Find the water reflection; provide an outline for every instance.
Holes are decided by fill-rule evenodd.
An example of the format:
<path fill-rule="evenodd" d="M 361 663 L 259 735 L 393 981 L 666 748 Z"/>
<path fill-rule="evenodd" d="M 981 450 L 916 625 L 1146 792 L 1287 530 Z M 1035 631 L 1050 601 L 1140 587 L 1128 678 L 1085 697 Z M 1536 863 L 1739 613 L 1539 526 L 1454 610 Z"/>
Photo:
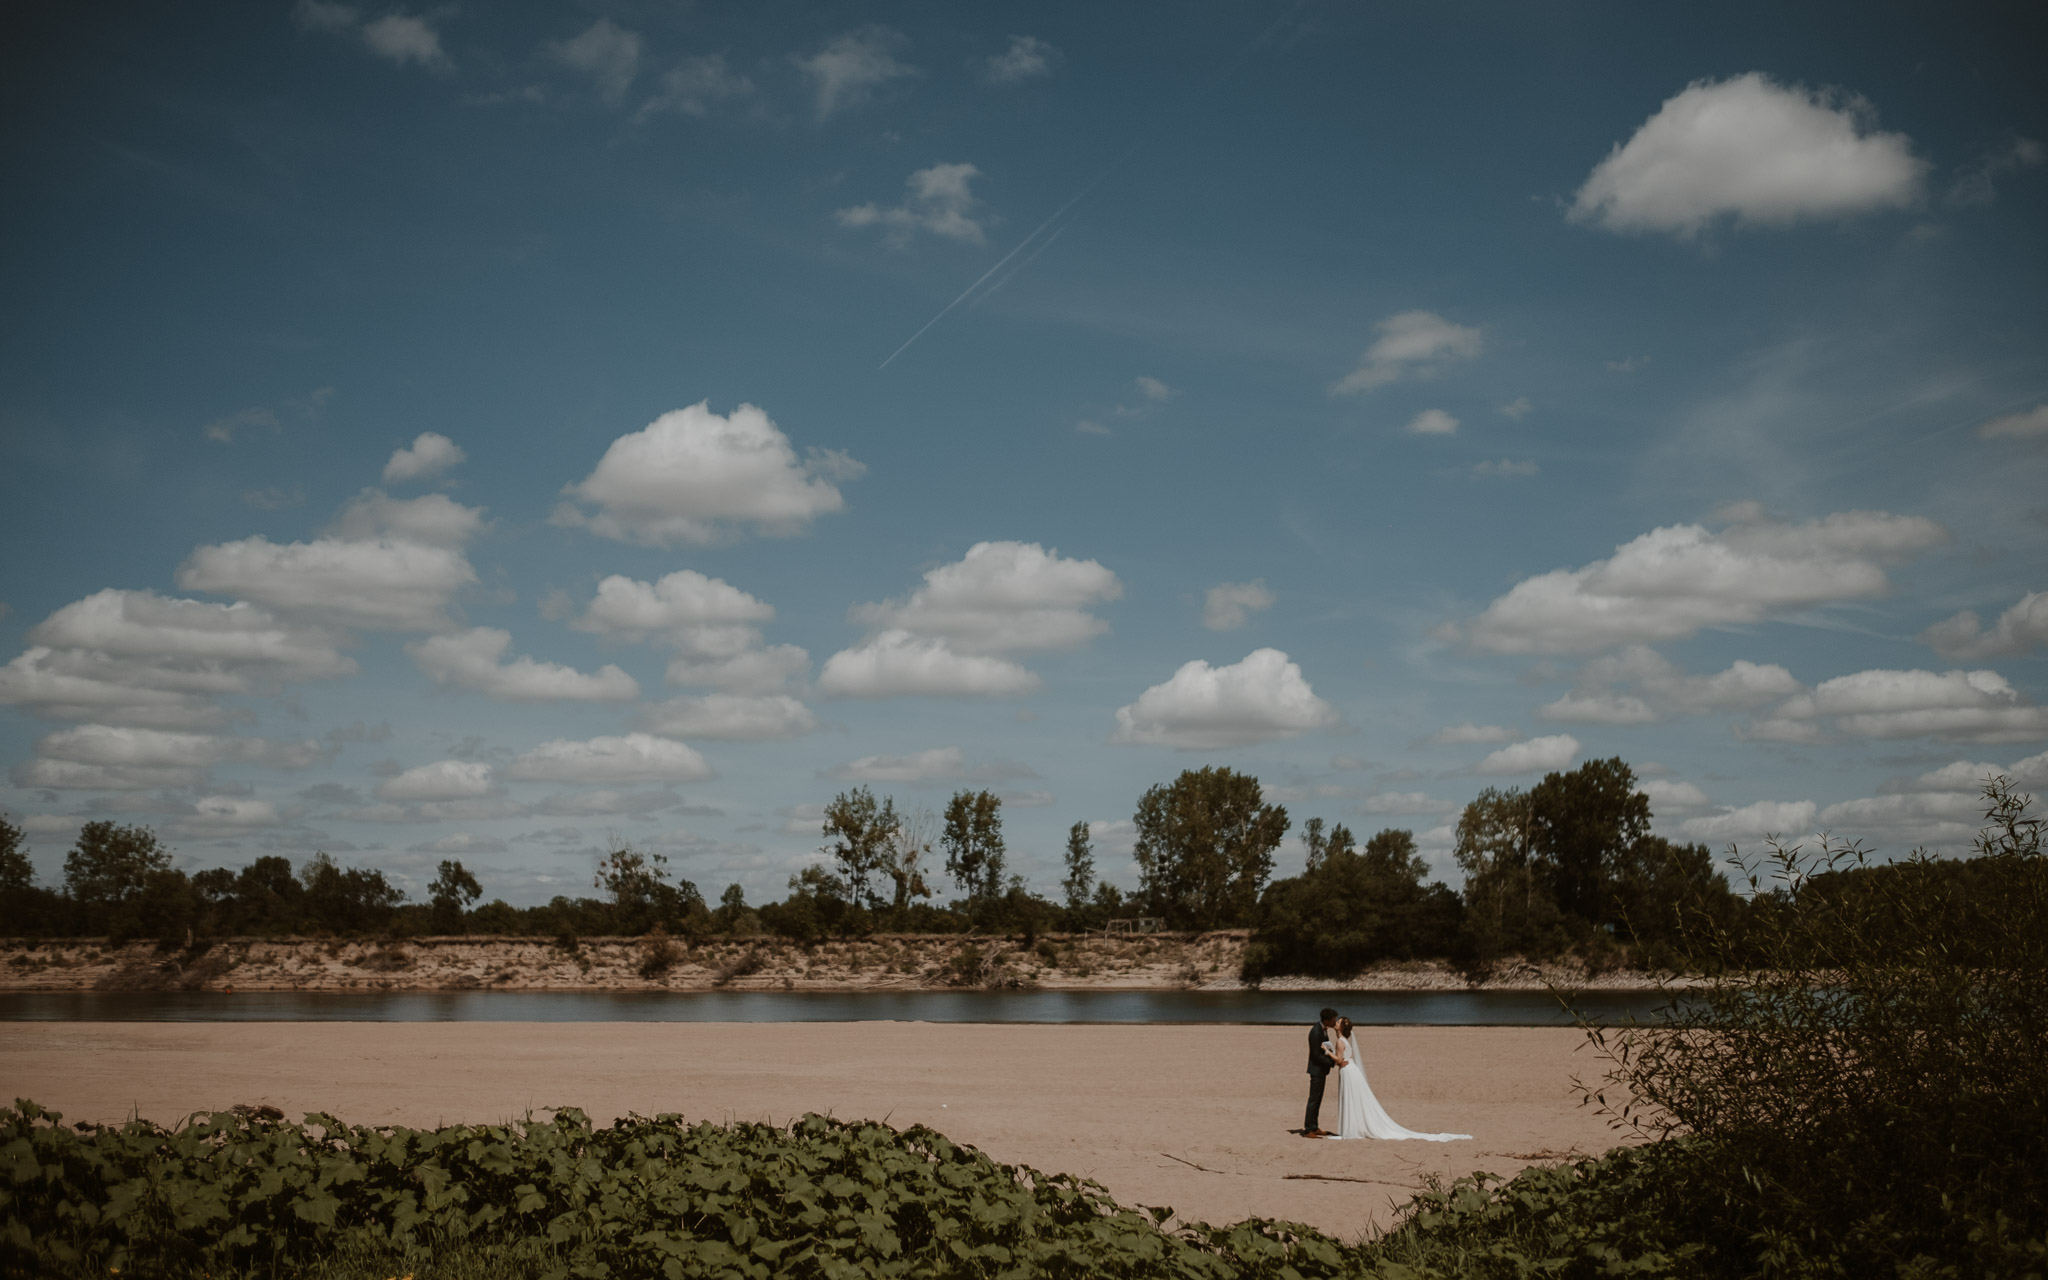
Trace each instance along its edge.
<path fill-rule="evenodd" d="M 1546 992 L 922 991 L 869 992 L 265 992 L 0 992 L 0 1021 L 477 1021 L 770 1022 L 912 1021 L 998 1023 L 1309 1023 L 1326 1003 L 1363 1025 L 1563 1026 L 1571 1021 L 1556 999 Z M 1593 992 L 1579 997 L 1579 1010 L 1604 1023 L 1631 1015 L 1648 1022 L 1661 999 L 1647 992 Z"/>

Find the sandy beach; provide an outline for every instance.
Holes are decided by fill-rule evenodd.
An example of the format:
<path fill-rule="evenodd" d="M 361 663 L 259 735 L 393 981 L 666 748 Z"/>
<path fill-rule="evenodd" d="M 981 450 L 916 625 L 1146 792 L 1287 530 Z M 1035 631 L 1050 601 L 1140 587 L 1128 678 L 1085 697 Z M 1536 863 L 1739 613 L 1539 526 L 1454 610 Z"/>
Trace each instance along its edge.
<path fill-rule="evenodd" d="M 1542 1028 L 1361 1028 L 1360 1040 L 1375 1093 L 1398 1121 L 1414 1129 L 1472 1132 L 1473 1142 L 1313 1142 L 1288 1132 L 1302 1120 L 1306 1028 L 878 1023 L 12 1023 L 0 1030 L 0 1091 L 60 1110 L 70 1120 L 118 1121 L 136 1115 L 163 1122 L 240 1103 L 276 1105 L 293 1118 L 320 1109 L 358 1123 L 498 1122 L 555 1105 L 577 1105 L 601 1122 L 628 1113 L 681 1112 L 691 1118 L 783 1121 L 808 1111 L 930 1125 L 1003 1161 L 1095 1177 L 1126 1203 L 1173 1206 L 1182 1217 L 1224 1223 L 1255 1215 L 1297 1220 L 1349 1238 L 1385 1221 L 1431 1172 L 1449 1178 L 1481 1168 L 1506 1175 L 1528 1164 L 1603 1151 L 1617 1139 L 1602 1121 L 1577 1105 L 1570 1078 L 1600 1074 L 1578 1031 Z M 1324 1117 L 1334 1124 L 1334 1089 Z"/>

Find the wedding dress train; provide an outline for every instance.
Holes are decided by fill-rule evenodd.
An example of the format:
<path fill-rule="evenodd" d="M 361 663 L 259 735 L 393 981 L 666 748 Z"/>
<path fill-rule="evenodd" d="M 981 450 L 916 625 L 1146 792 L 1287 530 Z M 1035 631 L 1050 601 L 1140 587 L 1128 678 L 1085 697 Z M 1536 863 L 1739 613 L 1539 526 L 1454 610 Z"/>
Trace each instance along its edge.
<path fill-rule="evenodd" d="M 1340 1042 L 1349 1060 L 1338 1070 L 1339 1096 L 1339 1126 L 1335 1138 L 1342 1139 L 1420 1140 L 1438 1142 L 1470 1139 L 1472 1135 L 1453 1133 L 1426 1133 L 1410 1130 L 1396 1123 L 1379 1103 L 1368 1084 L 1354 1037 Z"/>

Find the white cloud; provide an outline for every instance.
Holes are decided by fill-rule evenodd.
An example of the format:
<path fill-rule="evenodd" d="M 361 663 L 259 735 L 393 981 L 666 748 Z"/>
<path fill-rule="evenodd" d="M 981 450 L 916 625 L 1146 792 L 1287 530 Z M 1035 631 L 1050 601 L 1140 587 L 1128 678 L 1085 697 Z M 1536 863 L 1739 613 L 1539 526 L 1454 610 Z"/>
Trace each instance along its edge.
<path fill-rule="evenodd" d="M 1156 403 L 1166 402 L 1178 395 L 1179 391 L 1157 378 L 1141 375 L 1134 380 L 1141 394 L 1146 400 Z"/>
<path fill-rule="evenodd" d="M 638 70 L 642 46 L 642 36 L 601 17 L 587 29 L 571 39 L 549 45 L 549 52 L 559 63 L 591 76 L 603 101 L 614 106 L 622 101 Z"/>
<path fill-rule="evenodd" d="M 1554 735 L 1533 738 L 1503 747 L 1489 754 L 1474 767 L 1473 773 L 1490 776 L 1510 776 L 1563 770 L 1575 759 L 1581 747 L 1580 741 L 1569 735 Z"/>
<path fill-rule="evenodd" d="M 1497 460 L 1483 460 L 1475 464 L 1472 469 L 1477 475 L 1503 477 L 1524 477 L 1539 474 L 1539 465 L 1533 460 L 1512 460 L 1504 458 Z"/>
<path fill-rule="evenodd" d="M 209 422 L 202 429 L 205 438 L 220 443 L 232 443 L 237 432 L 245 428 L 260 428 L 275 432 L 281 430 L 282 425 L 276 413 L 269 408 L 253 407 Z"/>
<path fill-rule="evenodd" d="M 1780 225 L 1907 205 L 1917 200 L 1926 163 L 1913 155 L 1908 137 L 1875 131 L 1871 107 L 1859 98 L 1780 85 L 1759 72 L 1719 81 L 1695 81 L 1663 106 L 1593 170 L 1578 193 L 1568 216 L 1618 232 L 1669 232 L 1688 239 L 1726 215 L 1740 225 Z"/>
<path fill-rule="evenodd" d="M 823 776 L 842 781 L 898 783 L 919 783 L 958 779 L 966 774 L 966 764 L 962 751 L 957 747 L 941 747 L 901 756 L 881 755 L 864 756 L 825 771 Z"/>
<path fill-rule="evenodd" d="M 1219 631 L 1237 629 L 1247 624 L 1249 613 L 1270 608 L 1275 602 L 1275 595 L 1264 585 L 1263 578 L 1243 583 L 1222 583 L 1208 589 L 1205 595 L 1202 621 L 1206 628 Z"/>
<path fill-rule="evenodd" d="M 1134 703 L 1117 709 L 1111 742 L 1202 749 L 1241 746 L 1290 737 L 1335 725 L 1340 720 L 1335 710 L 1313 692 L 1298 666 L 1278 649 L 1260 648 L 1236 664 L 1214 667 L 1199 659 L 1183 664 L 1167 682 L 1147 688 Z"/>
<path fill-rule="evenodd" d="M 1735 841 L 1768 837 L 1800 838 L 1811 831 L 1818 810 L 1815 802 L 1804 800 L 1795 802 L 1761 801 L 1739 808 L 1731 808 L 1716 814 L 1692 818 L 1680 823 L 1677 829 L 1682 838 L 1704 842 Z"/>
<path fill-rule="evenodd" d="M 439 493 L 408 500 L 393 499 L 379 489 L 365 489 L 343 507 L 326 533 L 350 541 L 369 541 L 384 537 L 438 547 L 461 547 L 477 534 L 484 526 L 481 508 L 466 507 Z"/>
<path fill-rule="evenodd" d="M 15 766 L 10 778 L 18 787 L 54 790 L 151 790 L 180 788 L 203 785 L 208 772 L 203 767 L 179 765 L 107 765 L 41 758 L 36 758 Z"/>
<path fill-rule="evenodd" d="M 1513 420 L 1518 421 L 1532 411 L 1534 407 L 1532 403 L 1526 396 L 1522 396 L 1500 406 L 1498 411 L 1501 415 Z"/>
<path fill-rule="evenodd" d="M 1381 335 L 1362 356 L 1359 367 L 1331 386 L 1331 394 L 1351 394 L 1373 389 L 1406 377 L 1431 378 L 1451 363 L 1476 357 L 1484 347 L 1483 333 L 1477 328 L 1457 325 L 1432 312 L 1416 310 L 1395 314 L 1375 326 Z"/>
<path fill-rule="evenodd" d="M 1459 420 L 1442 410 L 1433 408 L 1422 411 L 1402 428 L 1406 433 L 1416 435 L 1451 435 L 1456 433 L 1460 424 Z"/>
<path fill-rule="evenodd" d="M 701 697 L 675 699 L 649 707 L 642 718 L 642 726 L 652 732 L 673 737 L 737 741 L 775 741 L 799 738 L 820 728 L 814 715 L 799 699 L 786 695 L 747 696 L 731 694 L 713 694 Z"/>
<path fill-rule="evenodd" d="M 448 60 L 442 49 L 438 34 L 426 19 L 393 12 L 370 21 L 360 28 L 364 41 L 373 52 L 401 66 L 411 62 L 430 69 L 445 66 Z"/>
<path fill-rule="evenodd" d="M 446 625 L 446 608 L 455 592 L 477 581 L 473 570 L 460 550 L 389 537 L 368 539 L 322 538 L 303 543 L 277 544 L 259 536 L 195 549 L 176 573 L 182 588 L 244 597 L 293 616 L 321 623 L 369 629 L 434 630 Z"/>
<path fill-rule="evenodd" d="M 1087 611 L 1091 606 L 1120 598 L 1124 588 L 1114 573 L 1096 561 L 1064 558 L 1038 544 L 1002 541 L 975 543 L 961 560 L 927 571 L 922 584 L 909 598 L 855 606 L 849 613 L 853 621 L 882 630 L 906 631 L 946 640 L 953 651 L 969 654 L 1078 648 L 1108 629 L 1108 624 Z"/>
<path fill-rule="evenodd" d="M 431 431 L 420 434 L 410 446 L 396 450 L 387 462 L 382 475 L 382 483 L 391 484 L 424 478 L 439 474 L 466 460 L 466 453 L 446 436 Z"/>
<path fill-rule="evenodd" d="M 839 224 L 851 228 L 878 226 L 886 229 L 890 242 L 903 246 L 918 230 L 975 244 L 984 242 L 984 228 L 974 215 L 977 204 L 970 185 L 981 173 L 975 165 L 964 163 L 939 163 L 912 173 L 906 181 L 906 196 L 901 204 L 884 208 L 872 202 L 835 211 Z"/>
<path fill-rule="evenodd" d="M 1848 737 L 1894 739 L 1927 736 L 1950 741 L 2003 742 L 2048 739 L 2048 708 L 2029 705 L 2006 679 L 1993 670 L 1933 672 L 1922 670 L 1871 669 L 1821 682 L 1812 692 L 1788 699 L 1752 728 L 1749 736 L 1780 740 L 1816 740 L 1819 719 L 1831 717 L 1835 731 Z"/>
<path fill-rule="evenodd" d="M 431 841 L 409 846 L 408 852 L 436 854 L 492 854 L 505 852 L 508 847 L 504 841 L 498 838 L 467 833 L 456 833 Z"/>
<path fill-rule="evenodd" d="M 1696 524 L 1663 526 L 1618 547 L 1612 557 L 1575 570 L 1556 570 L 1523 580 L 1471 622 L 1468 635 L 1478 648 L 1504 653 L 1564 652 L 1602 648 L 1612 644 L 1685 637 L 1704 627 L 1740 625 L 1817 604 L 1884 595 L 1891 588 L 1882 564 L 1936 546 L 1948 536 L 1934 521 L 1879 512 L 1844 512 L 1797 524 L 1778 523 L 1743 513 L 1747 518 L 1718 534 Z"/>
<path fill-rule="evenodd" d="M 1693 810 L 1707 807 L 1710 802 L 1703 790 L 1693 783 L 1666 779 L 1639 780 L 1637 789 L 1649 799 L 1653 812 L 1658 813 Z"/>
<path fill-rule="evenodd" d="M 525 655 L 508 662 L 502 660 L 513 639 L 507 630 L 480 626 L 467 631 L 433 636 L 406 646 L 419 669 L 440 684 L 473 691 L 504 701 L 556 701 L 565 700 L 626 701 L 638 697 L 639 685 L 617 665 L 606 664 L 593 674 L 582 673 L 562 664 L 541 662 Z"/>
<path fill-rule="evenodd" d="M 61 608 L 29 632 L 30 648 L 0 670 L 0 705 L 16 705 L 48 717 L 193 729 L 221 723 L 227 715 L 216 699 L 223 695 L 277 692 L 286 682 L 351 675 L 358 665 L 337 650 L 338 637 L 326 629 L 287 624 L 268 611 L 247 603 L 224 604 L 160 596 L 153 592 L 106 589 Z"/>
<path fill-rule="evenodd" d="M 989 655 L 957 653 L 943 637 L 920 637 L 904 630 L 886 630 L 859 646 L 836 653 L 827 660 L 818 679 L 818 691 L 832 697 L 880 698 L 919 694 L 1008 696 L 1032 692 L 1040 687 L 1039 677 L 1013 661 Z"/>
<path fill-rule="evenodd" d="M 1988 657 L 2025 655 L 2037 646 L 2048 645 L 2048 592 L 2032 592 L 2005 611 L 1989 631 L 1983 631 L 1979 616 L 1973 611 L 1963 611 L 1923 632 L 1919 638 L 1941 656 L 1953 660 L 1976 660 Z"/>
<path fill-rule="evenodd" d="M 635 114 L 635 120 L 670 111 L 693 117 L 704 117 L 719 103 L 753 93 L 754 87 L 749 77 L 729 71 L 722 53 L 687 58 L 663 75 L 658 92 L 644 103 Z"/>
<path fill-rule="evenodd" d="M 1006 51 L 987 59 L 984 70 L 985 79 L 992 85 L 1011 86 L 1037 77 L 1050 75 L 1054 63 L 1060 55 L 1050 43 L 1033 36 L 1012 34 Z"/>
<path fill-rule="evenodd" d="M 1497 725 L 1478 725 L 1471 722 L 1465 722 L 1443 728 L 1422 739 L 1420 745 L 1427 747 L 1488 744 L 1510 742 L 1514 737 L 1514 731 L 1506 727 Z"/>
<path fill-rule="evenodd" d="M 441 760 L 409 769 L 380 782 L 374 791 L 380 799 L 397 802 L 425 802 L 470 800 L 492 796 L 496 789 L 491 766 L 483 762 Z"/>
<path fill-rule="evenodd" d="M 528 812 L 539 815 L 574 816 L 636 815 L 652 814 L 681 805 L 683 800 L 679 794 L 668 788 L 633 791 L 605 788 L 591 791 L 556 793 L 529 807 Z"/>
<path fill-rule="evenodd" d="M 643 430 L 617 438 L 587 478 L 564 489 L 572 500 L 559 505 L 551 518 L 555 524 L 587 528 L 600 536 L 655 546 L 718 541 L 730 525 L 750 525 L 765 535 L 791 535 L 802 531 L 816 516 L 840 511 L 845 502 L 832 480 L 854 478 L 865 468 L 839 452 L 814 450 L 807 461 L 799 461 L 788 439 L 762 409 L 743 403 L 728 417 L 711 412 L 705 400 L 663 415 Z M 576 503 L 595 505 L 595 514 L 585 513 Z"/>
<path fill-rule="evenodd" d="M 1984 439 L 2006 438 L 2029 439 L 2048 438 L 2048 403 L 2043 403 L 2030 409 L 2006 415 L 1987 421 L 1978 428 L 1977 434 Z"/>
<path fill-rule="evenodd" d="M 1591 660 L 1581 669 L 1575 691 L 1541 709 L 1547 719 L 1616 725 L 1650 724 L 1673 714 L 1700 714 L 1753 708 L 1803 691 L 1803 686 L 1782 666 L 1738 660 L 1721 672 L 1707 676 L 1690 676 L 1647 646 L 1629 645 L 1619 653 Z M 1616 686 L 1633 686 L 1635 693 L 1617 693 Z"/>
<path fill-rule="evenodd" d="M 287 769 L 304 768 L 326 757 L 328 753 L 316 739 L 292 742 L 97 724 L 86 724 L 48 734 L 35 746 L 38 757 L 111 767 L 201 768 L 228 763 L 247 763 Z"/>
<path fill-rule="evenodd" d="M 812 82 L 815 90 L 817 119 L 821 122 L 840 110 L 864 102 L 879 87 L 897 79 L 916 75 L 917 71 L 896 57 L 910 42 L 899 33 L 885 27 L 870 25 L 838 36 L 813 55 L 797 59 L 797 65 Z"/>
<path fill-rule="evenodd" d="M 175 817 L 171 824 L 172 834 L 185 838 L 231 837 L 281 825 L 281 817 L 273 803 L 253 798 L 214 795 L 202 797 L 193 803 L 189 812 Z"/>
<path fill-rule="evenodd" d="M 360 15 L 358 9 L 347 4 L 329 3 L 324 0 L 298 0 L 293 9 L 293 18 L 303 29 L 332 33 L 342 32 L 354 27 Z"/>
<path fill-rule="evenodd" d="M 1958 852 L 1970 848 L 1983 822 L 1982 784 L 1991 776 L 2004 775 L 2023 788 L 2048 785 L 2048 751 L 2004 765 L 1959 760 L 1913 778 L 1888 780 L 1877 795 L 1828 805 L 1818 816 L 1824 826 L 1852 831 L 1884 848 L 1900 849 L 1924 846 Z"/>
<path fill-rule="evenodd" d="M 568 783 L 617 784 L 640 782 L 686 782 L 707 779 L 715 774 L 700 753 L 683 743 L 643 733 L 632 733 L 622 736 L 544 742 L 515 759 L 506 770 L 507 778 Z"/>
<path fill-rule="evenodd" d="M 613 574 L 600 581 L 596 594 L 580 618 L 569 624 L 575 629 L 633 641 L 644 640 L 651 635 L 680 645 L 689 645 L 698 628 L 751 628 L 752 624 L 773 620 L 774 607 L 723 581 L 684 568 L 651 583 Z"/>

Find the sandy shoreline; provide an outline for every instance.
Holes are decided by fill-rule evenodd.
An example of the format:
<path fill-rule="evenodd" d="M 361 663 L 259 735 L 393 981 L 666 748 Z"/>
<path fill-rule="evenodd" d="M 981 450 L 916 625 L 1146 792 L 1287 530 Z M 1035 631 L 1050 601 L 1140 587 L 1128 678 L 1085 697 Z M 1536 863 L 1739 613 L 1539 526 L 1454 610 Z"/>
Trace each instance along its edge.
<path fill-rule="evenodd" d="M 566 947 L 548 939 L 467 937 L 366 940 L 314 939 L 228 939 L 199 952 L 165 951 L 143 941 L 115 947 L 96 940 L 0 941 L 0 991 L 173 990 L 310 991 L 629 990 L 842 991 L 1023 987 L 1053 990 L 1244 990 L 1238 977 L 1248 933 L 1237 931 L 1145 936 L 1049 935 L 1027 946 L 1018 938 L 888 934 L 805 946 L 782 939 L 714 939 L 676 949 L 659 968 L 649 964 L 650 943 L 639 938 L 587 938 Z M 1349 978 L 1275 978 L 1260 985 L 1266 991 L 1527 991 L 1556 986 L 1588 990 L 1652 990 L 1659 975 L 1627 970 L 1588 973 L 1581 965 L 1507 962 L 1476 983 L 1444 961 L 1385 962 Z"/>
<path fill-rule="evenodd" d="M 0 1090 L 62 1111 L 68 1120 L 118 1121 L 137 1114 L 161 1122 L 240 1103 L 275 1105 L 293 1117 L 320 1109 L 358 1123 L 497 1122 L 556 1105 L 577 1105 L 601 1122 L 628 1113 L 679 1111 L 692 1118 L 784 1121 L 807 1111 L 930 1125 L 1003 1161 L 1095 1177 L 1126 1203 L 1171 1205 L 1184 1217 L 1224 1223 L 1255 1215 L 1297 1220 L 1349 1237 L 1385 1221 L 1430 1172 L 1448 1179 L 1480 1168 L 1507 1175 L 1528 1164 L 1603 1151 L 1617 1140 L 1600 1119 L 1579 1107 L 1570 1079 L 1600 1074 L 1578 1031 L 1543 1028 L 1361 1028 L 1361 1044 L 1376 1093 L 1396 1119 L 1415 1129 L 1472 1132 L 1475 1141 L 1450 1143 L 1312 1142 L 1287 1132 L 1301 1122 L 1308 1001 L 1302 1027 L 1005 1025 L 905 1023 L 6 1023 L 0 1035 Z"/>

